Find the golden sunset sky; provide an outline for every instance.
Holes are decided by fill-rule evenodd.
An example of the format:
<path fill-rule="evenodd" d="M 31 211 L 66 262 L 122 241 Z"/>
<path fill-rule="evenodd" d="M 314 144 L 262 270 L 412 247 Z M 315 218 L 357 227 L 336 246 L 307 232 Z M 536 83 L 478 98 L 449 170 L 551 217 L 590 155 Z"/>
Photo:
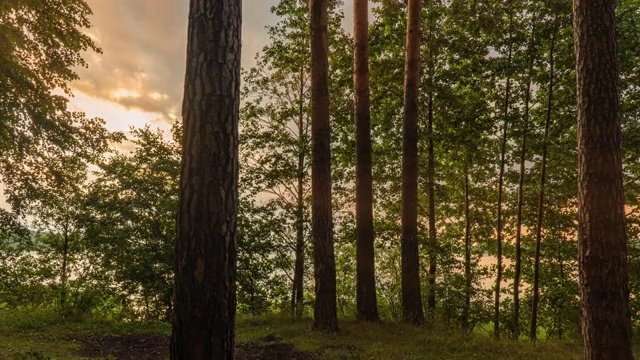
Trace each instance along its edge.
<path fill-rule="evenodd" d="M 86 31 L 102 50 L 102 54 L 88 52 L 83 55 L 89 67 L 76 69 L 80 79 L 71 83 L 73 95 L 69 102 L 70 110 L 84 112 L 88 118 L 100 117 L 105 120 L 109 130 L 129 132 L 130 127 L 141 127 L 147 124 L 168 131 L 175 119 L 180 118 L 186 56 L 187 25 L 189 0 L 86 0 L 93 12 L 91 18 L 92 28 Z M 270 13 L 270 8 L 280 0 L 243 0 L 242 59 L 243 68 L 254 66 L 256 54 L 269 42 L 265 27 L 278 21 L 277 16 Z M 343 8 L 345 17 L 342 25 L 348 32 L 352 31 L 353 0 L 344 0 Z M 0 182 L 0 208 L 7 208 L 4 184 Z M 119 149 L 127 151 L 127 144 L 120 144 Z"/>
<path fill-rule="evenodd" d="M 127 131 L 131 126 L 140 127 L 148 124 L 168 130 L 172 121 L 180 116 L 186 53 L 186 33 L 188 14 L 188 0 L 87 0 L 94 13 L 90 20 L 94 27 L 87 32 L 103 50 L 103 54 L 88 53 L 84 55 L 90 67 L 77 69 L 80 79 L 72 83 L 73 97 L 70 101 L 70 109 L 85 112 L 88 117 L 102 117 L 110 130 Z M 279 0 L 243 0 L 242 66 L 246 68 L 254 65 L 254 57 L 268 42 L 265 26 L 276 24 L 277 18 L 268 11 Z M 352 27 L 352 0 L 346 0 L 344 5 L 345 19 L 343 26 L 350 31 Z"/>

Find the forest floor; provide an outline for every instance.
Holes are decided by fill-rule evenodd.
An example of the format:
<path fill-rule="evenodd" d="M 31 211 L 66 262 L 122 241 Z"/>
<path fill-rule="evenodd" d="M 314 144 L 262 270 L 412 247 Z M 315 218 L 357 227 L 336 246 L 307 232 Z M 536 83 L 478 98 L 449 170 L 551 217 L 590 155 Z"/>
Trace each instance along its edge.
<path fill-rule="evenodd" d="M 380 324 L 363 324 L 345 320 L 341 322 L 341 331 L 337 334 L 324 334 L 311 331 L 311 319 L 296 320 L 275 316 L 239 318 L 237 322 L 237 359 L 277 360 L 364 359 L 582 359 L 582 351 L 579 341 L 540 341 L 534 344 L 528 341 L 496 341 L 483 330 L 472 334 L 464 334 L 458 330 L 435 325 L 419 328 L 391 322 Z M 93 359 L 122 359 L 151 360 L 168 358 L 168 338 L 170 327 L 165 323 L 128 323 L 92 320 L 78 321 L 64 321 L 53 312 L 0 310 L 0 360 Z"/>

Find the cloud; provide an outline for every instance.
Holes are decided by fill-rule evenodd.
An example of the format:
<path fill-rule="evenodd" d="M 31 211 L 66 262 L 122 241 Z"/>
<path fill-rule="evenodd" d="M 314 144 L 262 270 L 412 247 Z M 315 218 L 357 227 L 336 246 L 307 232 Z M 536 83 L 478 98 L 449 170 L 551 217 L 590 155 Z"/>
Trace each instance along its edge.
<path fill-rule="evenodd" d="M 69 109 L 73 111 L 83 112 L 89 118 L 99 117 L 105 119 L 107 129 L 111 131 L 120 131 L 128 134 L 130 127 L 141 128 L 148 124 L 168 130 L 169 126 L 162 115 L 157 113 L 144 111 L 140 109 L 129 107 L 110 101 L 90 96 L 81 92 L 77 92 L 71 100 L 69 104 Z"/>
<path fill-rule="evenodd" d="M 103 54 L 87 54 L 88 69 L 78 69 L 80 80 L 71 84 L 74 90 L 96 98 L 111 102 L 129 109 L 136 109 L 146 112 L 159 114 L 168 119 L 177 112 L 181 101 L 185 62 L 187 5 L 187 0 L 88 0 L 94 14 L 91 18 L 93 26 L 89 33 L 103 50 Z"/>
<path fill-rule="evenodd" d="M 104 105 L 110 103 L 115 107 L 148 113 L 147 118 L 162 119 L 168 123 L 180 116 L 181 111 L 186 55 L 188 0 L 86 0 L 93 11 L 91 21 L 93 26 L 88 33 L 103 50 L 103 54 L 88 53 L 84 55 L 90 67 L 77 69 L 80 79 L 72 84 L 73 91 L 101 101 L 100 109 L 104 110 L 104 115 L 97 114 L 109 123 L 127 121 L 127 119 L 113 119 Z M 255 64 L 255 55 L 269 42 L 265 27 L 276 23 L 278 18 L 269 11 L 280 0 L 243 0 L 242 55 L 242 66 L 247 69 Z M 343 25 L 347 31 L 351 31 L 352 0 L 346 0 L 344 5 L 346 17 Z M 84 99 L 81 107 L 90 111 L 89 100 Z"/>
<path fill-rule="evenodd" d="M 185 66 L 188 12 L 188 0 L 87 0 L 93 11 L 91 19 L 93 26 L 88 33 L 103 50 L 103 54 L 84 54 L 90 67 L 78 69 L 80 79 L 71 85 L 75 91 L 128 108 L 159 114 L 168 121 L 180 111 L 183 88 Z M 243 66 L 247 67 L 252 66 L 254 55 L 266 44 L 267 38 L 265 26 L 278 20 L 269 12 L 270 8 L 278 0 L 244 0 L 243 43 Z"/>

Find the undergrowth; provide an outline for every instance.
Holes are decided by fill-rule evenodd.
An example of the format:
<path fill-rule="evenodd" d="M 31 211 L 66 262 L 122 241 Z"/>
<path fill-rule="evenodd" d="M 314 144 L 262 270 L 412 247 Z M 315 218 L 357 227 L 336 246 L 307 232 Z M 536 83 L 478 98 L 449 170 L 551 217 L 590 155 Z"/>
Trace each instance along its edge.
<path fill-rule="evenodd" d="M 496 340 L 485 332 L 468 334 L 444 324 L 432 323 L 421 328 L 390 321 L 379 324 L 369 324 L 346 320 L 340 321 L 341 331 L 335 335 L 312 331 L 310 318 L 298 320 L 283 316 L 270 315 L 257 317 L 238 317 L 236 344 L 252 343 L 257 344 L 289 343 L 299 350 L 305 351 L 319 359 L 537 359 L 582 359 L 581 343 L 577 340 L 557 341 L 539 341 L 535 343 L 528 341 Z M 164 322 L 131 322 L 110 320 L 98 317 L 71 318 L 60 314 L 52 309 L 25 309 L 21 310 L 0 310 L 0 360 L 82 359 L 76 354 L 84 339 L 103 336 L 124 336 L 146 334 L 169 336 L 171 326 Z"/>

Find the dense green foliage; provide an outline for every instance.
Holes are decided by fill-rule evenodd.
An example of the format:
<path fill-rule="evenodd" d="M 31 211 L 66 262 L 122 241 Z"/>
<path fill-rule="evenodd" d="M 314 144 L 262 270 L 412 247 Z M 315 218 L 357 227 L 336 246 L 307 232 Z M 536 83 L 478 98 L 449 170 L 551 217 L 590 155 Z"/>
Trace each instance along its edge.
<path fill-rule="evenodd" d="M 548 151 L 546 198 L 542 208 L 540 272 L 539 337 L 577 337 L 579 333 L 576 232 L 576 167 L 575 74 L 570 1 L 496 0 L 430 0 L 424 2 L 422 44 L 419 205 L 420 260 L 423 286 L 426 291 L 429 255 L 437 254 L 436 310 L 426 316 L 454 327 L 468 319 L 470 332 L 484 331 L 492 321 L 497 249 L 496 235 L 498 188 L 502 138 L 506 133 L 503 214 L 504 269 L 500 307 L 501 332 L 527 334 L 530 319 L 542 153 L 545 145 Z M 173 246 L 180 161 L 180 124 L 169 134 L 149 128 L 132 129 L 128 153 L 120 149 L 121 134 L 108 134 L 101 122 L 66 110 L 66 98 L 52 91 L 57 87 L 68 93 L 68 82 L 76 78 L 71 68 L 84 65 L 79 51 L 98 48 L 80 30 L 88 26 L 89 10 L 82 1 L 10 1 L 0 3 L 0 137 L 0 173 L 12 210 L 0 213 L 0 308 L 62 308 L 64 314 L 95 314 L 116 319 L 165 319 L 171 312 Z M 310 73 L 308 14 L 303 1 L 283 0 L 271 10 L 281 19 L 268 29 L 269 41 L 251 69 L 244 69 L 240 126 L 240 207 L 238 223 L 238 312 L 242 314 L 287 313 L 298 307 L 301 315 L 310 314 L 313 301 L 310 238 Z M 401 317 L 400 278 L 402 102 L 406 6 L 400 1 L 378 1 L 370 28 L 371 95 L 376 263 L 379 314 L 388 323 Z M 344 319 L 355 316 L 354 135 L 352 73 L 352 38 L 341 26 L 343 16 L 339 2 L 333 2 L 330 13 L 330 83 L 338 312 Z M 632 315 L 640 311 L 640 156 L 640 0 L 622 0 L 618 8 L 620 76 Z M 524 179 L 520 329 L 512 323 L 516 225 L 520 157 L 525 120 L 527 124 Z M 428 245 L 427 124 L 430 94 L 433 99 L 437 246 Z M 417 338 L 414 343 L 402 343 L 408 354 L 424 351 L 417 342 L 446 342 L 443 338 Z M 364 336 L 380 346 L 390 334 L 379 335 L 374 325 Z M 549 100 L 552 38 L 555 31 L 553 97 Z M 295 281 L 301 277 L 304 297 L 297 303 Z M 59 24 L 68 34 L 60 35 L 42 23 Z M 294 336 L 304 326 L 299 323 L 280 336 Z M 550 113 L 549 138 L 544 141 L 545 121 Z M 399 325 L 391 325 L 392 331 L 416 331 Z M 485 346 L 472 339 L 470 348 Z M 25 53 L 31 49 L 42 49 L 37 55 Z"/>
<path fill-rule="evenodd" d="M 87 119 L 83 114 L 67 110 L 67 96 L 71 94 L 69 82 L 78 78 L 74 68 L 88 65 L 81 56 L 84 51 L 101 51 L 83 30 L 90 27 L 89 18 L 91 11 L 84 0 L 55 0 L 51 1 L 35 0 L 7 0 L 0 5 L 0 179 L 5 185 L 4 193 L 16 212 L 45 197 L 58 186 L 67 181 L 73 181 L 66 177 L 66 168 L 82 167 L 87 161 L 94 161 L 106 151 L 110 142 L 119 138 L 117 134 L 109 134 L 104 128 L 104 121 L 100 119 Z"/>

